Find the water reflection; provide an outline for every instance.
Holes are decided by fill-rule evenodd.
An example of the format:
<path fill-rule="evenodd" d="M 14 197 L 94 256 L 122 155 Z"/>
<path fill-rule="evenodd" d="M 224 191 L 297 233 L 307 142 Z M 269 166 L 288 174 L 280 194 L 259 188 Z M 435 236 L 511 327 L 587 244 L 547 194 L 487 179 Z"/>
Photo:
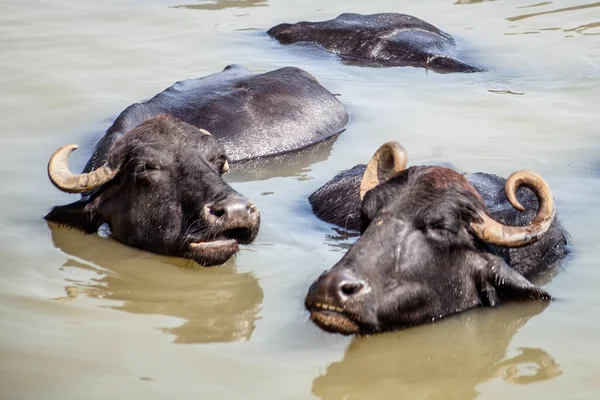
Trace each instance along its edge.
<path fill-rule="evenodd" d="M 570 11 L 582 10 L 586 9 L 600 6 L 600 2 L 594 2 L 596 3 L 591 3 L 577 6 L 567 7 L 554 10 L 547 11 L 535 13 L 521 15 L 507 18 L 505 19 L 512 22 L 522 20 L 529 18 L 538 16 L 558 13 Z"/>
<path fill-rule="evenodd" d="M 488 92 L 496 94 L 502 94 L 521 95 L 525 95 L 525 93 L 523 92 L 517 92 L 509 90 L 498 90 L 488 89 Z"/>
<path fill-rule="evenodd" d="M 547 2 L 542 2 L 529 5 L 521 6 L 520 6 L 516 8 L 521 9 L 537 7 L 548 5 L 553 3 L 550 1 L 545 1 Z"/>
<path fill-rule="evenodd" d="M 137 314 L 157 314 L 182 318 L 187 321 L 176 327 L 160 328 L 165 332 L 176 335 L 175 343 L 238 342 L 250 340 L 264 295 L 256 278 L 250 273 L 238 273 L 233 262 L 214 268 L 197 268 L 182 259 L 175 259 L 158 256 L 122 245 L 110 239 L 104 239 L 96 235 L 85 235 L 77 231 L 59 227 L 49 223 L 55 247 L 71 256 L 61 269 L 69 272 L 66 296 L 57 300 L 72 301 L 82 296 L 91 298 L 112 300 L 108 306 L 115 309 Z"/>
<path fill-rule="evenodd" d="M 300 181 L 311 179 L 308 174 L 311 165 L 327 160 L 331 153 L 334 143 L 342 132 L 321 142 L 306 148 L 290 153 L 248 161 L 240 163 L 231 164 L 231 172 L 225 175 L 225 179 L 230 182 L 243 182 L 264 180 L 276 177 L 294 177 Z"/>
<path fill-rule="evenodd" d="M 600 35 L 600 32 L 585 32 L 589 29 L 593 29 L 600 28 L 600 22 L 594 22 L 596 23 L 591 23 L 582 25 L 571 29 L 566 29 L 563 31 L 568 32 L 575 32 L 579 33 L 583 35 Z"/>
<path fill-rule="evenodd" d="M 494 1 L 492 0 L 458 0 L 453 4 L 475 4 L 490 1 Z"/>
<path fill-rule="evenodd" d="M 468 61 L 464 61 L 459 58 L 451 57 L 446 57 L 453 62 L 447 63 L 438 62 L 436 57 L 427 57 L 427 60 L 423 59 L 412 61 L 407 59 L 391 60 L 371 60 L 352 57 L 341 55 L 336 55 L 342 64 L 350 66 L 373 68 L 406 67 L 423 68 L 427 71 L 432 71 L 439 74 L 448 74 L 460 72 L 462 73 L 485 72 L 481 67 L 470 65 Z"/>
<path fill-rule="evenodd" d="M 205 10 L 222 10 L 228 8 L 243 8 L 260 7 L 264 7 L 268 6 L 267 0 L 215 0 L 217 1 L 202 2 L 202 4 L 198 4 L 182 5 L 174 7 L 176 8 L 183 8 Z"/>
<path fill-rule="evenodd" d="M 495 310 L 478 310 L 436 323 L 394 333 L 354 339 L 347 350 L 342 361 L 331 364 L 323 375 L 316 378 L 313 383 L 312 392 L 322 399 L 415 399 L 475 399 L 478 395 L 477 385 L 493 379 L 501 379 L 510 384 L 527 384 L 552 379 L 562 374 L 560 367 L 548 353 L 539 348 L 520 348 L 507 354 L 507 350 L 514 335 L 532 317 L 543 311 L 548 304 L 512 305 Z"/>
<path fill-rule="evenodd" d="M 345 253 L 350 249 L 352 245 L 360 235 L 360 233 L 356 231 L 351 231 L 336 227 L 332 227 L 334 234 L 329 234 L 325 236 L 325 243 L 330 246 L 331 250 L 340 252 Z"/>

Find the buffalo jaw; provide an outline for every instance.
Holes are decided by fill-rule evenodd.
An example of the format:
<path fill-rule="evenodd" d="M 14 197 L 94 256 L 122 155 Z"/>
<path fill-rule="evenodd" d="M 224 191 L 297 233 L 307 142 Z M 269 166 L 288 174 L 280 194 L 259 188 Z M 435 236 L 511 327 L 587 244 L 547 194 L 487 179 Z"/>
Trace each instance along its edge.
<path fill-rule="evenodd" d="M 218 239 L 220 240 L 208 241 L 204 241 L 192 242 L 188 244 L 188 249 L 190 253 L 190 258 L 195 259 L 200 264 L 206 266 L 210 266 L 223 264 L 230 258 L 234 256 L 239 250 L 238 240 L 234 239 Z"/>
<path fill-rule="evenodd" d="M 319 328 L 331 333 L 338 333 L 344 335 L 355 335 L 360 334 L 360 326 L 347 315 L 344 312 L 342 308 L 322 303 L 317 303 L 308 305 L 306 305 L 310 313 L 310 320 L 314 322 Z"/>

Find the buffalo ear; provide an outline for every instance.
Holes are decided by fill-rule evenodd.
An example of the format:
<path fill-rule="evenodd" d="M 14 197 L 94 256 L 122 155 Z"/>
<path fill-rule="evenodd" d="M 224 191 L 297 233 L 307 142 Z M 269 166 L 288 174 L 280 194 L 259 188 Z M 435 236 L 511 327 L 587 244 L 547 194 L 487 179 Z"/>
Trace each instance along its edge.
<path fill-rule="evenodd" d="M 480 270 L 478 274 L 477 290 L 481 304 L 493 307 L 505 302 L 530 301 L 547 301 L 552 299 L 550 294 L 536 286 L 501 260 L 497 259 L 492 261 Z"/>
<path fill-rule="evenodd" d="M 373 156 L 367 166 L 362 178 L 360 186 L 360 199 L 362 200 L 367 192 L 377 186 L 387 181 L 405 169 L 407 164 L 407 151 L 397 142 L 391 141 L 382 145 Z"/>
<path fill-rule="evenodd" d="M 73 203 L 62 206 L 55 206 L 44 218 L 48 221 L 82 230 L 87 233 L 95 233 L 102 224 L 102 222 L 97 211 L 98 198 L 90 200 L 89 198 L 85 198 Z"/>

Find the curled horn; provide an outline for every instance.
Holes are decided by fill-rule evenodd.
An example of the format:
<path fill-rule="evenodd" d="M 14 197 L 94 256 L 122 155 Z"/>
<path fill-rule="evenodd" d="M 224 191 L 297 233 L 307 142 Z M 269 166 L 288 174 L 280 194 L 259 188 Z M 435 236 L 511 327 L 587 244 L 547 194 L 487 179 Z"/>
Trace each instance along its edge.
<path fill-rule="evenodd" d="M 391 141 L 382 145 L 376 152 L 371 159 L 363 175 L 360 186 L 360 199 L 362 200 L 367 192 L 380 184 L 388 180 L 406 168 L 408 158 L 406 150 L 397 142 Z"/>
<path fill-rule="evenodd" d="M 49 161 L 48 166 L 48 175 L 53 184 L 60 190 L 70 193 L 80 193 L 88 191 L 112 180 L 118 172 L 118 169 L 113 169 L 106 165 L 88 173 L 74 174 L 69 171 L 67 161 L 69 156 L 78 146 L 73 144 L 63 146 L 54 152 Z"/>
<path fill-rule="evenodd" d="M 555 209 L 553 197 L 548 184 L 540 175 L 531 171 L 518 171 L 509 176 L 506 181 L 505 190 L 508 199 L 513 206 L 520 211 L 524 211 L 524 208 L 517 199 L 517 189 L 521 186 L 525 186 L 531 189 L 535 194 L 538 200 L 539 206 L 537 215 L 529 225 L 525 226 L 510 226 L 504 225 L 494 220 L 483 212 L 480 212 L 481 222 L 470 224 L 478 238 L 488 243 L 501 246 L 512 247 L 516 247 L 528 244 L 536 241 L 548 230 L 555 217 Z"/>

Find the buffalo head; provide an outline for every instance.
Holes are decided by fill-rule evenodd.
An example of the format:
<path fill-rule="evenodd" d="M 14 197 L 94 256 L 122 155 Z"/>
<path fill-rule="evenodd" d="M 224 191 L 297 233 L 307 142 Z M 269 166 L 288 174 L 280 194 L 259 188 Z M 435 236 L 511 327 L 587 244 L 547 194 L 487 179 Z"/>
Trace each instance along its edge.
<path fill-rule="evenodd" d="M 419 166 L 406 169 L 407 154 L 399 144 L 390 142 L 382 146 L 373 157 L 366 169 L 360 185 L 362 235 L 338 263 L 318 278 L 309 289 L 305 302 L 313 321 L 324 330 L 345 334 L 365 334 L 396 329 L 431 321 L 478 306 L 494 306 L 506 301 L 543 300 L 550 299 L 548 294 L 535 286 L 498 256 L 494 248 L 523 246 L 534 242 L 548 230 L 554 218 L 554 203 L 550 189 L 542 177 L 530 171 L 516 172 L 507 179 L 505 190 L 509 201 L 518 210 L 524 209 L 515 196 L 519 186 L 529 187 L 540 201 L 537 215 L 528 226 L 507 226 L 491 218 L 481 197 L 463 175 L 453 170 L 441 167 Z"/>
<path fill-rule="evenodd" d="M 109 154 L 105 165 L 89 173 L 73 174 L 67 169 L 67 158 L 77 145 L 63 146 L 52 155 L 48 167 L 49 177 L 56 187 L 69 193 L 84 193 L 84 197 L 75 203 L 56 207 L 46 216 L 47 220 L 93 233 L 104 223 L 109 225 L 114 238 L 125 243 L 160 254 L 190 258 L 202 265 L 210 266 L 223 263 L 238 251 L 238 243 L 251 243 L 257 235 L 260 219 L 256 206 L 234 190 L 221 177 L 229 168 L 224 149 L 211 134 L 170 116 L 161 115 L 144 122 L 128 132 L 116 142 Z"/>

